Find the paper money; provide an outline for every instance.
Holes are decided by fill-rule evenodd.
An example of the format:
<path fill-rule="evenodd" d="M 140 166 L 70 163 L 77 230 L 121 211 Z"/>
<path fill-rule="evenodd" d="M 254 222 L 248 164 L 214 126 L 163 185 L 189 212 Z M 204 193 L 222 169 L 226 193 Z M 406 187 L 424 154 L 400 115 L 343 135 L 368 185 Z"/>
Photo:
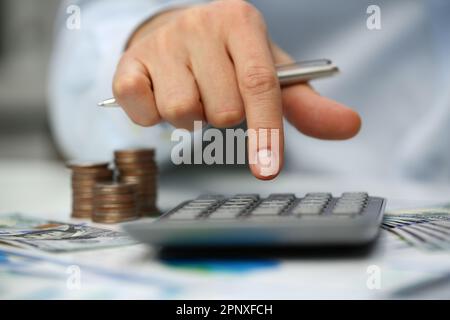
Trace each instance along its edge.
<path fill-rule="evenodd" d="M 9 244 L 25 248 L 31 248 L 51 252 L 65 252 L 128 245 L 136 243 L 124 233 L 96 227 L 89 226 L 85 224 L 76 224 L 49 220 L 36 218 L 17 213 L 0 214 L 0 241 Z"/>
<path fill-rule="evenodd" d="M 384 218 L 382 228 L 398 237 L 411 245 L 421 249 L 429 251 L 444 250 L 450 250 L 450 205 L 444 205 L 432 208 L 423 208 L 403 210 L 399 210 L 387 213 Z"/>

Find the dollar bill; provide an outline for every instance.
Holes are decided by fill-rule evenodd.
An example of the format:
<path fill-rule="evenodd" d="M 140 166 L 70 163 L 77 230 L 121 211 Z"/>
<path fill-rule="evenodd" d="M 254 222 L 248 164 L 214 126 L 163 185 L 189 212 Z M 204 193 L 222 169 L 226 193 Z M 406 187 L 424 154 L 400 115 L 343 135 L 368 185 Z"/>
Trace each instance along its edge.
<path fill-rule="evenodd" d="M 415 247 L 428 251 L 450 250 L 450 205 L 447 204 L 434 207 L 400 210 L 392 211 L 386 214 L 384 218 L 382 228 L 387 231 L 395 235 L 404 241 Z"/>
<path fill-rule="evenodd" d="M 66 252 L 118 246 L 129 245 L 136 243 L 124 233 L 107 229 L 89 226 L 83 223 L 79 224 L 56 221 L 37 218 L 17 213 L 9 213 L 5 214 L 0 214 L 0 242 L 24 248 L 31 248 L 51 252 Z"/>

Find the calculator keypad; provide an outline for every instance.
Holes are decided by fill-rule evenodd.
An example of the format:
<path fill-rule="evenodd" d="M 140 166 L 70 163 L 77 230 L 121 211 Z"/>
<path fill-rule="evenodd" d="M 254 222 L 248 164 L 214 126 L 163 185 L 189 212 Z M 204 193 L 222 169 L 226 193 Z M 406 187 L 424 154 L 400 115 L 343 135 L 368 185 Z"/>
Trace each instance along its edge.
<path fill-rule="evenodd" d="M 267 198 L 262 200 L 249 214 L 253 216 L 263 216 L 261 217 L 279 215 L 284 212 L 295 199 L 295 194 L 272 194 Z"/>
<path fill-rule="evenodd" d="M 342 217 L 351 217 L 362 214 L 369 200 L 368 194 L 364 192 L 347 192 L 334 199 L 330 193 L 308 193 L 302 198 L 296 198 L 294 194 L 272 194 L 265 198 L 261 198 L 256 194 L 238 194 L 229 198 L 219 195 L 209 195 L 201 196 L 196 199 L 187 202 L 170 212 L 167 216 L 170 220 L 189 220 L 196 219 L 219 220 L 225 220 L 241 218 L 252 220 L 262 218 L 266 221 L 279 219 L 284 217 L 308 218 L 329 216 Z"/>
<path fill-rule="evenodd" d="M 346 192 L 342 194 L 342 195 L 337 201 L 332 211 L 333 215 L 355 215 L 360 213 L 366 204 L 368 198 L 368 194 L 363 192 L 353 193 Z"/>
<path fill-rule="evenodd" d="M 197 218 L 206 213 L 216 208 L 219 204 L 224 198 L 223 196 L 211 195 L 203 195 L 194 200 L 189 201 L 182 206 L 177 209 L 175 213 L 170 215 L 169 218 L 172 220 L 189 220 Z"/>
<path fill-rule="evenodd" d="M 211 212 L 208 216 L 209 219 L 230 219 L 234 218 L 243 213 L 253 206 L 259 199 L 259 196 L 254 194 L 239 194 L 235 196 L 230 198 L 229 198 L 222 203 L 215 211 Z"/>
<path fill-rule="evenodd" d="M 303 198 L 302 198 L 292 210 L 292 214 L 297 215 L 318 215 L 322 213 L 324 209 L 327 205 L 332 197 L 330 193 L 309 193 Z"/>

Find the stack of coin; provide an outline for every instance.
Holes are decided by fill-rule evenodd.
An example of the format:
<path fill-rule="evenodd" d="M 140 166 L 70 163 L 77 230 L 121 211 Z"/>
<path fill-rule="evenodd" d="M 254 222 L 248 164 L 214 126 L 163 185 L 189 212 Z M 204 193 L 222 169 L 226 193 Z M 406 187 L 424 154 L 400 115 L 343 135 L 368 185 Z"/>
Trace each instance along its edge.
<path fill-rule="evenodd" d="M 93 196 L 94 198 L 93 189 L 94 185 L 98 182 L 107 181 L 112 181 L 113 177 L 113 171 L 107 167 L 109 167 L 109 162 L 69 162 L 66 166 L 72 170 L 72 217 L 77 218 L 91 218 L 93 211 Z"/>
<path fill-rule="evenodd" d="M 141 216 L 155 216 L 159 214 L 159 212 L 156 206 L 157 188 L 157 167 L 154 158 L 155 153 L 153 149 L 130 149 L 126 150 L 119 150 L 114 152 L 115 164 L 118 170 L 120 182 L 129 183 L 134 183 L 138 185 L 137 194 L 138 192 L 138 208 Z"/>
<path fill-rule="evenodd" d="M 139 216 L 137 205 L 137 185 L 135 184 L 112 182 L 107 183 L 97 183 L 94 188 L 94 211 L 92 217 L 92 221 L 100 223 L 117 223 L 138 218 Z"/>

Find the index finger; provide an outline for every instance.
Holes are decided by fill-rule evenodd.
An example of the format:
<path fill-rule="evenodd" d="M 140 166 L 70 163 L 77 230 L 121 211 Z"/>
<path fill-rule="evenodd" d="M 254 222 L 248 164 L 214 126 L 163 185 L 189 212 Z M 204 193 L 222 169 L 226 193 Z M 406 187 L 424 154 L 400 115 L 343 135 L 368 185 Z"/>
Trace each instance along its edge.
<path fill-rule="evenodd" d="M 272 179 L 279 173 L 282 163 L 284 146 L 282 112 L 281 92 L 272 55 L 266 33 L 265 28 L 262 23 L 244 23 L 244 26 L 240 25 L 238 30 L 229 34 L 228 41 L 228 50 L 234 64 L 239 87 L 244 104 L 249 133 L 248 156 L 252 173 L 259 179 Z"/>

